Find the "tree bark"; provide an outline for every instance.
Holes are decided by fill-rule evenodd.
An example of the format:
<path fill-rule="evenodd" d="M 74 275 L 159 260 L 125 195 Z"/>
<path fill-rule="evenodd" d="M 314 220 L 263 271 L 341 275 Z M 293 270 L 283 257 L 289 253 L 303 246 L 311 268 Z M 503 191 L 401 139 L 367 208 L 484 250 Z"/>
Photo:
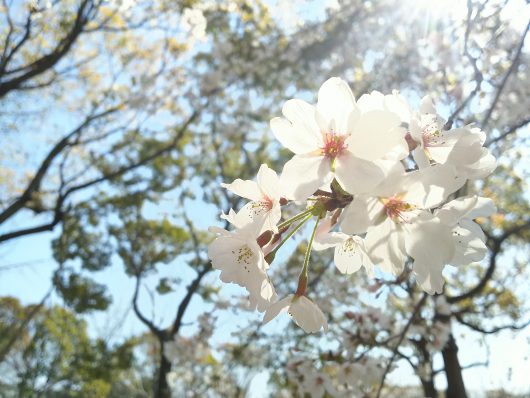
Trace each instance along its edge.
<path fill-rule="evenodd" d="M 450 334 L 449 339 L 442 351 L 444 366 L 447 382 L 446 397 L 455 398 L 468 398 L 466 391 L 462 375 L 462 371 L 457 354 L 458 352 L 458 347 L 452 334 Z"/>
<path fill-rule="evenodd" d="M 438 393 L 436 389 L 434 384 L 434 380 L 432 378 L 428 379 L 425 379 L 421 378 L 422 387 L 424 392 L 424 396 L 427 398 L 438 398 Z"/>
<path fill-rule="evenodd" d="M 167 376 L 171 369 L 171 363 L 167 359 L 164 354 L 164 347 L 165 343 L 163 340 L 159 340 L 160 344 L 160 360 L 157 378 L 157 382 L 155 386 L 154 397 L 157 398 L 171 398 L 171 391 L 167 381 Z"/>

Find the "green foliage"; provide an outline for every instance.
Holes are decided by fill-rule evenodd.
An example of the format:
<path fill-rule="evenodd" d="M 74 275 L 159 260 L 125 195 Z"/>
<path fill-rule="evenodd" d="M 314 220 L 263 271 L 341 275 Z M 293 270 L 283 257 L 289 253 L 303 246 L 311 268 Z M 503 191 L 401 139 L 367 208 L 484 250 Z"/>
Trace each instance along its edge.
<path fill-rule="evenodd" d="M 111 297 L 106 294 L 106 287 L 98 283 L 87 277 L 82 276 L 70 270 L 63 270 L 54 277 L 54 284 L 60 294 L 67 304 L 73 308 L 77 313 L 81 313 L 96 310 L 106 310 L 112 301 Z"/>
<path fill-rule="evenodd" d="M 22 328 L 22 337 L 11 350 L 7 361 L 0 365 L 0 395 L 8 397 L 14 396 L 29 397 L 35 394 L 57 397 L 108 397 L 114 383 L 118 383 L 125 370 L 131 369 L 134 359 L 133 352 L 137 342 L 133 338 L 113 347 L 101 339 L 91 340 L 88 335 L 86 322 L 65 308 L 55 306 L 50 308 L 44 307 Z M 11 297 L 1 297 L 0 304 L 2 311 L 0 318 L 0 329 L 8 328 L 15 329 L 25 321 L 28 313 L 32 310 L 32 306 L 23 307 L 18 300 Z M 9 333 L 0 333 L 0 348 L 9 337 Z M 16 366 L 18 370 L 14 373 L 8 369 L 12 366 Z"/>

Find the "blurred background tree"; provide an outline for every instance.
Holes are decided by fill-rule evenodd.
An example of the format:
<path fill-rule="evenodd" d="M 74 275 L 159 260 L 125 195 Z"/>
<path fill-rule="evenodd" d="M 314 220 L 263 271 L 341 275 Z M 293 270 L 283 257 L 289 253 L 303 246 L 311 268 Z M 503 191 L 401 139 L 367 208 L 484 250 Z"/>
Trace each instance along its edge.
<path fill-rule="evenodd" d="M 488 366 L 488 341 L 481 347 L 473 337 L 460 338 L 463 329 L 479 338 L 506 330 L 523 330 L 530 320 L 526 288 L 530 214 L 527 190 L 530 88 L 528 81 L 528 4 L 516 0 L 446 1 L 435 4 L 425 1 L 264 1 L 255 0 L 191 1 L 79 1 L 4 1 L 0 6 L 0 228 L 2 295 L 19 268 L 10 266 L 17 244 L 36 236 L 53 250 L 50 279 L 38 281 L 50 292 L 37 304 L 27 303 L 25 289 L 2 299 L 0 346 L 1 392 L 13 396 L 281 396 L 304 392 L 314 396 L 334 395 L 340 389 L 359 396 L 396 396 L 404 393 L 385 378 L 395 367 L 408 368 L 423 396 L 437 396 L 466 397 L 466 367 Z M 247 311 L 239 289 L 221 286 L 207 259 L 208 226 L 218 222 L 218 213 L 242 206 L 235 198 L 220 189 L 219 183 L 252 178 L 263 161 L 278 171 L 286 156 L 268 130 L 268 119 L 279 114 L 284 101 L 295 96 L 313 101 L 319 84 L 335 74 L 347 80 L 357 96 L 375 89 L 386 93 L 396 88 L 413 102 L 429 92 L 453 127 L 473 122 L 488 133 L 487 146 L 499 158 L 499 168 L 485 183 L 468 184 L 460 195 L 477 193 L 495 199 L 499 213 L 482 223 L 491 250 L 485 262 L 447 271 L 446 292 L 440 297 L 423 297 L 408 273 L 394 280 L 367 280 L 361 272 L 349 278 L 335 272 L 329 252 L 312 259 L 312 290 L 329 318 L 332 330 L 325 336 L 308 336 L 280 322 L 261 330 L 260 317 Z M 290 257 L 273 264 L 279 295 L 292 292 L 303 254 L 303 241 Z M 458 359 L 459 342 L 474 343 L 485 359 L 466 364 Z M 265 372 L 271 379 L 264 393 L 249 388 L 257 374 Z M 347 366 L 350 377 L 364 380 L 349 385 L 343 374 Z M 136 318 L 132 332 L 118 326 Z M 29 245 L 25 250 L 37 259 L 42 256 Z M 96 329 L 97 319 L 107 325 L 105 333 Z M 125 311 L 114 303 L 128 301 Z"/>

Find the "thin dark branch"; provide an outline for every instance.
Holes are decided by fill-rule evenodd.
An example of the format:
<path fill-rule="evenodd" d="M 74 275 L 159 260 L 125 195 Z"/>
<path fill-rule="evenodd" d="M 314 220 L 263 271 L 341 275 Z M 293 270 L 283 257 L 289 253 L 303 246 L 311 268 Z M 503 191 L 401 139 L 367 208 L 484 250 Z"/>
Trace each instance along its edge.
<path fill-rule="evenodd" d="M 489 146 L 492 144 L 502 140 L 514 133 L 519 129 L 525 126 L 529 123 L 530 123 L 530 117 L 528 117 L 524 119 L 509 127 L 501 134 L 500 135 L 489 140 L 485 143 L 485 146 Z"/>
<path fill-rule="evenodd" d="M 507 230 L 505 230 L 503 234 L 498 237 L 490 237 L 490 241 L 492 242 L 489 265 L 485 273 L 478 283 L 472 288 L 463 294 L 456 296 L 447 296 L 447 301 L 450 303 L 454 303 L 462 301 L 481 293 L 493 275 L 495 270 L 497 257 L 501 251 L 501 247 L 504 241 L 505 241 L 510 237 L 521 232 L 526 229 L 530 228 L 530 219 L 525 222 L 517 225 Z"/>
<path fill-rule="evenodd" d="M 103 112 L 89 116 L 78 126 L 75 129 L 65 136 L 55 145 L 44 159 L 36 173 L 26 188 L 21 196 L 17 199 L 0 214 L 0 225 L 15 214 L 27 204 L 31 200 L 33 195 L 39 191 L 42 181 L 54 160 L 61 154 L 63 150 L 71 144 L 71 139 L 82 132 L 92 121 L 106 116 L 116 111 L 119 108 L 112 108 Z"/>
<path fill-rule="evenodd" d="M 180 330 L 181 325 L 184 314 L 186 310 L 190 303 L 193 296 L 199 287 L 200 284 L 205 275 L 212 270 L 211 262 L 208 262 L 197 274 L 195 278 L 187 288 L 186 294 L 180 304 L 178 308 L 176 316 L 172 326 L 170 330 L 170 336 L 172 337 L 177 334 Z"/>
<path fill-rule="evenodd" d="M 20 75 L 4 82 L 0 83 L 0 99 L 12 90 L 18 89 L 22 84 L 52 68 L 68 53 L 83 31 L 85 26 L 95 14 L 94 12 L 96 8 L 91 0 L 83 0 L 80 5 L 77 11 L 76 18 L 68 34 L 60 41 L 52 52 L 43 56 L 30 64 L 5 72 L 10 74 L 17 73 L 21 73 Z M 29 29 L 26 29 L 26 33 L 29 37 Z M 10 55 L 12 56 L 13 52 Z"/>
<path fill-rule="evenodd" d="M 471 0 L 467 0 L 467 18 L 465 35 L 464 42 L 464 54 L 473 68 L 474 73 L 475 87 L 466 98 L 453 112 L 449 117 L 447 122 L 447 126 L 450 127 L 458 116 L 468 105 L 481 89 L 481 87 L 483 80 L 483 75 L 477 64 L 477 58 L 472 56 L 469 50 L 469 37 L 473 24 L 472 18 L 471 18 L 473 11 L 473 5 Z"/>
<path fill-rule="evenodd" d="M 506 72 L 500 84 L 497 89 L 495 96 L 481 123 L 481 128 L 484 129 L 486 128 L 491 118 L 491 116 L 505 87 L 508 79 L 518 66 L 520 56 L 521 56 L 526 36 L 530 28 L 530 22 L 528 22 L 524 31 L 521 38 L 510 66 Z"/>
<path fill-rule="evenodd" d="M 462 316 L 455 316 L 458 322 L 477 332 L 484 334 L 495 334 L 503 330 L 521 330 L 527 328 L 530 324 L 530 319 L 520 324 L 509 324 L 495 327 L 488 329 L 482 327 L 478 325 L 464 320 Z"/>
<path fill-rule="evenodd" d="M 376 398 L 380 398 L 385 382 L 387 376 L 390 370 L 395 359 L 398 355 L 398 350 L 407 333 L 413 322 L 416 316 L 419 312 L 426 300 L 429 294 L 424 293 L 422 297 L 415 306 L 413 312 L 402 331 L 398 340 L 394 347 L 392 355 L 384 371 L 376 396 Z"/>
<path fill-rule="evenodd" d="M 64 213 L 63 206 L 67 198 L 72 194 L 95 185 L 102 182 L 112 180 L 128 172 L 147 164 L 165 153 L 172 151 L 177 143 L 184 133 L 189 125 L 195 120 L 199 113 L 196 110 L 188 119 L 177 133 L 174 139 L 168 145 L 136 162 L 118 169 L 115 171 L 104 175 L 100 177 L 78 185 L 69 188 L 57 198 L 53 220 L 38 226 L 18 230 L 0 235 L 0 243 L 12 239 L 37 233 L 49 231 L 53 230 L 56 225 L 63 219 Z M 10 209 L 6 209 L 3 214 Z M 61 188 L 58 192 L 62 192 Z"/>
<path fill-rule="evenodd" d="M 36 314 L 41 310 L 49 296 L 50 296 L 54 288 L 53 286 L 52 286 L 38 304 L 33 307 L 30 312 L 12 334 L 6 344 L 1 347 L 0 352 L 0 363 L 4 360 L 15 343 L 20 337 L 26 327 Z"/>
<path fill-rule="evenodd" d="M 126 173 L 149 163 L 160 156 L 173 150 L 180 139 L 191 123 L 196 119 L 199 114 L 197 110 L 192 114 L 179 130 L 172 141 L 166 146 L 141 159 L 138 161 L 118 169 L 102 176 L 70 188 L 66 191 L 65 196 L 67 196 L 73 193 L 105 181 L 110 181 Z"/>
<path fill-rule="evenodd" d="M 164 334 L 163 330 L 157 327 L 153 322 L 146 318 L 140 310 L 138 305 L 138 301 L 139 291 L 141 279 L 140 272 L 135 275 L 136 280 L 134 293 L 132 302 L 133 306 L 133 310 L 134 312 L 141 322 L 145 324 L 153 334 L 157 336 L 159 340 L 163 340 Z"/>

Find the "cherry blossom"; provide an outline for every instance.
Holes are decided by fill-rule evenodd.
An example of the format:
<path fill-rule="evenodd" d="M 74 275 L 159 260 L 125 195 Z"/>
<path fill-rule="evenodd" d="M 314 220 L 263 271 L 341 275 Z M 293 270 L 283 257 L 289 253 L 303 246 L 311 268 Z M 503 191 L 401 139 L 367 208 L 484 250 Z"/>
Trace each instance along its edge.
<path fill-rule="evenodd" d="M 221 281 L 235 283 L 247 289 L 251 306 L 256 308 L 261 312 L 265 311 L 270 303 L 276 301 L 277 297 L 273 286 L 266 272 L 268 265 L 265 261 L 263 252 L 257 242 L 259 234 L 260 224 L 249 223 L 243 227 L 230 232 L 218 227 L 210 227 L 210 232 L 217 233 L 217 238 L 209 245 L 208 255 L 212 262 L 213 267 L 221 271 L 220 277 Z M 233 212 L 227 217 L 233 217 Z"/>
<path fill-rule="evenodd" d="M 338 270 L 344 274 L 352 274 L 356 272 L 364 266 L 367 272 L 371 276 L 375 275 L 373 271 L 374 266 L 370 258 L 366 252 L 364 241 L 361 237 L 354 235 L 348 235 L 341 232 L 329 232 L 331 225 L 331 220 L 329 219 L 324 222 L 317 232 L 313 245 L 313 250 L 324 250 L 330 248 L 334 248 L 334 262 Z"/>
<path fill-rule="evenodd" d="M 282 312 L 288 312 L 296 324 L 309 333 L 328 329 L 327 320 L 321 309 L 307 297 L 311 272 L 310 259 L 312 250 L 334 249 L 334 263 L 340 273 L 352 274 L 364 267 L 368 277 L 373 277 L 375 266 L 396 276 L 402 275 L 409 258 L 418 285 L 429 294 L 442 293 L 444 281 L 442 271 L 446 265 L 462 265 L 481 260 L 486 252 L 484 233 L 474 219 L 491 215 L 495 210 L 492 200 L 476 197 L 458 198 L 446 203 L 469 179 L 484 177 L 494 169 L 496 160 L 484 146 L 485 133 L 471 125 L 448 130 L 445 120 L 438 114 L 429 95 L 423 98 L 417 112 L 397 90 L 388 95 L 375 91 L 363 95 L 356 101 L 347 83 L 336 77 L 326 81 L 320 88 L 316 106 L 297 99 L 288 100 L 283 107 L 284 118 L 276 117 L 271 120 L 271 128 L 278 141 L 295 154 L 284 166 L 280 177 L 265 164 L 261 165 L 255 181 L 238 179 L 222 187 L 250 201 L 239 210 L 220 216 L 233 226 L 233 231 L 212 227 L 217 236 L 209 248 L 209 256 L 222 281 L 235 283 L 248 289 L 251 306 L 264 313 L 263 324 L 268 323 Z M 310 219 L 316 220 L 307 245 L 296 292 L 278 301 L 274 287 L 267 273 L 279 249 L 299 233 Z M 361 332 L 368 335 L 374 322 L 387 325 L 389 319 L 376 310 L 373 317 L 359 322 L 366 329 Z M 289 211 L 296 205 L 305 205 L 299 213 L 282 221 L 281 206 L 290 203 Z M 310 388 L 317 395 L 329 391 L 323 380 Z M 435 329 L 443 337 L 451 327 L 442 323 Z M 325 308 L 333 304 L 325 299 L 319 303 Z M 444 338 L 432 343 L 442 345 Z M 355 314 L 347 310 L 344 317 Z"/>
<path fill-rule="evenodd" d="M 308 333 L 314 333 L 319 331 L 323 328 L 326 332 L 328 329 L 328 325 L 325 316 L 317 305 L 305 296 L 290 295 L 271 305 L 264 314 L 263 325 L 269 322 L 282 312 L 288 312 L 297 325 L 303 329 Z"/>
<path fill-rule="evenodd" d="M 453 241 L 455 249 L 454 255 L 449 263 L 456 266 L 463 265 L 482 260 L 487 252 L 487 248 L 485 244 L 486 237 L 478 224 L 472 220 L 479 217 L 486 217 L 492 215 L 496 210 L 492 200 L 488 198 L 473 196 L 474 197 L 458 198 L 446 204 L 433 213 L 443 223 L 453 228 Z"/>
<path fill-rule="evenodd" d="M 483 145 L 485 141 L 485 135 L 480 129 L 469 126 L 449 130 L 445 128 L 446 121 L 437 113 L 430 95 L 422 99 L 419 113 L 410 119 L 410 137 L 409 144 L 414 148 L 413 155 L 416 162 L 420 168 L 427 167 L 432 163 L 445 164 L 453 164 L 467 178 L 481 178 L 491 173 L 496 166 L 496 160 Z"/>
<path fill-rule="evenodd" d="M 221 186 L 229 190 L 237 195 L 252 200 L 238 212 L 238 223 L 251 222 L 262 222 L 263 226 L 260 232 L 267 229 L 277 231 L 276 224 L 281 220 L 281 210 L 280 203 L 281 195 L 279 179 L 275 171 L 269 168 L 266 164 L 262 164 L 259 169 L 257 176 L 257 181 L 237 179 L 230 184 L 221 184 Z"/>
<path fill-rule="evenodd" d="M 281 178 L 288 197 L 298 201 L 305 200 L 319 188 L 329 184 L 334 177 L 350 193 L 364 193 L 375 187 L 386 176 L 384 164 L 376 162 L 397 147 L 407 148 L 404 131 L 400 127 L 401 121 L 397 115 L 387 111 L 377 110 L 361 112 L 347 83 L 338 78 L 331 78 L 324 83 L 318 92 L 318 101 L 316 107 L 301 100 L 294 99 L 287 101 L 283 107 L 282 111 L 285 118 L 272 118 L 270 125 L 277 140 L 296 155 L 285 164 Z"/>
<path fill-rule="evenodd" d="M 441 291 L 443 284 L 441 272 L 445 264 L 452 258 L 454 251 L 451 230 L 428 210 L 438 205 L 450 194 L 460 187 L 462 182 L 455 174 L 454 169 L 442 166 L 434 166 L 427 169 L 408 173 L 383 184 L 374 191 L 374 196 L 357 196 L 346 210 L 342 226 L 343 231 L 350 233 L 366 233 L 365 241 L 366 251 L 374 263 L 380 266 L 383 271 L 398 275 L 403 271 L 407 255 L 414 259 L 413 268 L 418 282 L 425 291 L 431 294 Z"/>

